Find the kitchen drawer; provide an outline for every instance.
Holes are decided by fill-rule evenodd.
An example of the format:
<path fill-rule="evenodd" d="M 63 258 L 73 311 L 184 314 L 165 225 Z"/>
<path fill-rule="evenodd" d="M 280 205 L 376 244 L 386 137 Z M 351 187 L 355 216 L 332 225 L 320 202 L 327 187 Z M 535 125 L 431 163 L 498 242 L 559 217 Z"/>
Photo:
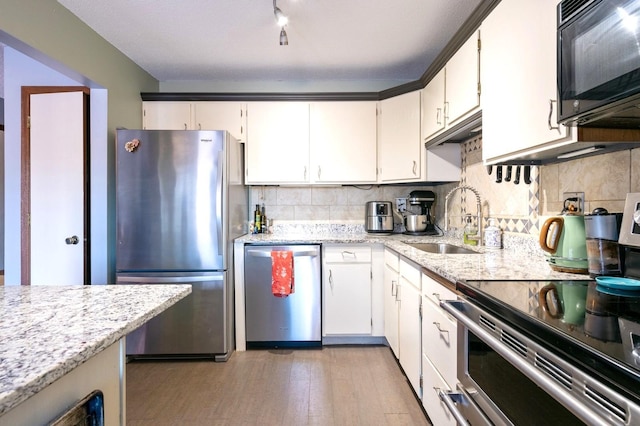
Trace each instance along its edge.
<path fill-rule="evenodd" d="M 437 305 L 435 305 L 423 295 L 423 328 L 422 332 L 423 344 L 423 354 L 427 356 L 447 383 L 451 386 L 455 386 L 457 379 L 457 363 L 455 362 L 457 355 L 457 322 Z"/>
<path fill-rule="evenodd" d="M 367 245 L 348 245 L 340 244 L 342 245 L 325 246 L 324 251 L 324 263 L 371 263 L 372 255 L 371 247 Z"/>
<path fill-rule="evenodd" d="M 455 292 L 451 290 L 424 274 L 422 274 L 422 293 L 426 296 L 437 305 L 439 306 L 440 300 L 456 300 L 457 296 Z"/>
<path fill-rule="evenodd" d="M 447 390 L 452 390 L 448 386 L 442 379 L 427 357 L 423 356 L 422 359 L 423 383 L 422 403 L 432 423 L 439 426 L 455 426 L 457 423 L 450 411 L 439 397 L 438 392 L 440 389 Z"/>
<path fill-rule="evenodd" d="M 397 271 L 399 271 L 399 255 L 396 253 L 390 250 L 386 249 L 384 253 L 385 264 L 389 266 L 392 270 Z"/>
<path fill-rule="evenodd" d="M 419 290 L 421 289 L 421 285 L 420 281 L 421 277 L 421 272 L 419 267 L 407 262 L 403 259 L 400 259 L 399 264 L 399 269 L 400 275 L 413 285 Z"/>

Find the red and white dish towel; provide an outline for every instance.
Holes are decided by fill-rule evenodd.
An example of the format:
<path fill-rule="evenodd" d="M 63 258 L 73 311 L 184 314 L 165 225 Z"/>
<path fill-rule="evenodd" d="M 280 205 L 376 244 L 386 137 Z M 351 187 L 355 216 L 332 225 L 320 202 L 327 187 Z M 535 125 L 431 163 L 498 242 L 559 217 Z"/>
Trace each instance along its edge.
<path fill-rule="evenodd" d="M 289 295 L 294 293 L 294 286 L 293 253 L 290 251 L 271 251 L 272 267 L 272 294 L 277 297 L 288 297 Z"/>

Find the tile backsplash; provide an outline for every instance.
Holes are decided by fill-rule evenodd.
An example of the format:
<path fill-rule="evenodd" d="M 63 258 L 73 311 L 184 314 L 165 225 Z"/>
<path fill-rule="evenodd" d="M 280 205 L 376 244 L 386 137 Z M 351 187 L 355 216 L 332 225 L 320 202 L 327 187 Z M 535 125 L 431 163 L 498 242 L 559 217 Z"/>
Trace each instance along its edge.
<path fill-rule="evenodd" d="M 559 214 L 563 208 L 563 192 L 585 192 L 585 209 L 587 213 L 598 207 L 604 207 L 611 212 L 622 212 L 627 192 L 640 192 L 640 148 L 599 155 L 552 165 L 531 167 L 531 183 L 526 185 L 522 169 L 519 185 L 514 183 L 516 168 L 512 168 L 512 178 L 510 182 L 505 181 L 507 167 L 503 167 L 503 182 L 496 183 L 496 165 L 490 174 L 482 162 L 482 138 L 478 137 L 460 144 L 462 164 L 461 181 L 431 186 L 379 185 L 321 187 L 253 186 L 250 192 L 251 212 L 256 204 L 265 205 L 267 217 L 274 220 L 299 221 L 364 223 L 364 206 L 367 201 L 381 200 L 395 202 L 396 198 L 407 197 L 411 191 L 418 189 L 435 191 L 437 197 L 433 213 L 439 226 L 444 229 L 444 212 L 445 196 L 458 185 L 463 184 L 473 186 L 480 194 L 484 219 L 495 218 L 505 233 L 537 238 L 541 222 L 549 216 Z M 449 229 L 459 229 L 463 227 L 463 219 L 466 213 L 476 214 L 476 197 L 471 191 L 459 190 L 451 194 L 448 204 Z"/>

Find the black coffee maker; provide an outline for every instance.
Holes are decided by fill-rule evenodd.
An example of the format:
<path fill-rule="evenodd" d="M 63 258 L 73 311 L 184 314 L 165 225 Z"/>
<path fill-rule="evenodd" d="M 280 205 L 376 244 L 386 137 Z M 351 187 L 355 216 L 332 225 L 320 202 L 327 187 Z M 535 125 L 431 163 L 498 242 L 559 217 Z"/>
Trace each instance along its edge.
<path fill-rule="evenodd" d="M 437 235 L 438 233 L 435 228 L 434 219 L 431 212 L 432 207 L 436 200 L 436 195 L 433 191 L 429 191 L 415 190 L 417 191 L 412 191 L 407 199 L 407 203 L 411 206 L 416 206 L 416 209 L 419 209 L 419 215 L 425 216 L 426 226 L 425 230 L 415 231 L 405 231 L 405 234 L 416 235 Z"/>

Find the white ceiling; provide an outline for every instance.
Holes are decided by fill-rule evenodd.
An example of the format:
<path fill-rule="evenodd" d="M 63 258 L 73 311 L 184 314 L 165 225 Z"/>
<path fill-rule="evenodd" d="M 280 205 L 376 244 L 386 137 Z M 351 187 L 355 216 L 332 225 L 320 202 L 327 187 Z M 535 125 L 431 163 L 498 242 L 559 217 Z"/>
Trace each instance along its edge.
<path fill-rule="evenodd" d="M 276 23 L 271 0 L 57 0 L 108 41 L 161 82 L 185 81 L 367 81 L 376 91 L 381 81 L 393 81 L 399 84 L 418 80 L 468 17 L 482 0 L 279 0 L 277 5 L 291 20 L 285 28 L 289 39 L 289 46 L 279 46 L 279 28 Z"/>

